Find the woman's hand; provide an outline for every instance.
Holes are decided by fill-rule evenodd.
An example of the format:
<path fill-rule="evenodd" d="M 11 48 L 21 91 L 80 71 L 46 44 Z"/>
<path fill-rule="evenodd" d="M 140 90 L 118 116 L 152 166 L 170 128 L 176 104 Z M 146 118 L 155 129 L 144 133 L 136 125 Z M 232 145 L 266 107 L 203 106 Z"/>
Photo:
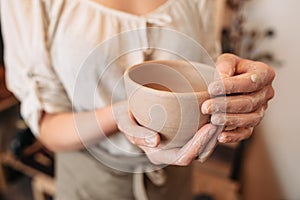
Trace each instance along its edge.
<path fill-rule="evenodd" d="M 274 91 L 272 84 L 275 74 L 272 68 L 264 63 L 243 59 L 231 54 L 222 54 L 217 61 L 216 68 L 221 78 L 210 84 L 209 89 L 210 94 L 215 97 L 204 102 L 202 106 L 202 112 L 206 114 L 212 114 L 211 123 L 217 125 L 224 125 L 225 129 L 218 135 L 218 141 L 222 143 L 237 142 L 247 138 L 251 136 L 254 127 L 259 124 L 262 119 L 269 100 L 274 96 Z M 226 94 L 226 101 L 224 104 L 224 97 L 218 97 L 218 95 L 223 95 Z M 226 127 L 231 127 L 231 129 L 226 130 Z"/>
<path fill-rule="evenodd" d="M 208 156 L 212 152 L 206 149 L 210 150 L 216 144 L 217 128 L 216 126 L 211 124 L 207 124 L 200 129 L 187 144 L 180 148 L 166 149 L 159 147 L 160 137 L 158 133 L 137 124 L 131 113 L 129 111 L 127 102 L 121 102 L 112 106 L 117 125 L 120 131 L 123 132 L 130 142 L 136 145 L 142 149 L 153 164 L 168 164 L 184 166 L 188 165 L 197 158 L 200 158 L 200 161 L 204 161 Z"/>

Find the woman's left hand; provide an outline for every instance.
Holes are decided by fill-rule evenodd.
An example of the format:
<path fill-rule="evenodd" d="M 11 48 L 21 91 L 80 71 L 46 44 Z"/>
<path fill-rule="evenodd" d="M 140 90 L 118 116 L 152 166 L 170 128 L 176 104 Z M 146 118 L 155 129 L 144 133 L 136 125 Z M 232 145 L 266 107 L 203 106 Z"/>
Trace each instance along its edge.
<path fill-rule="evenodd" d="M 211 119 L 211 123 L 217 125 L 224 125 L 224 130 L 218 135 L 218 141 L 222 143 L 238 142 L 242 140 L 246 139 L 252 135 L 253 128 L 259 124 L 262 119 L 269 100 L 274 97 L 274 90 L 272 86 L 272 82 L 275 76 L 274 70 L 269 66 L 261 62 L 257 62 L 241 58 L 232 54 L 223 54 L 217 59 L 216 68 L 220 78 L 209 85 L 209 92 L 214 97 L 204 102 L 201 109 L 203 113 L 212 115 Z M 226 99 L 224 103 L 224 97 L 219 97 L 219 95 L 223 95 L 226 94 Z"/>
<path fill-rule="evenodd" d="M 137 146 L 143 150 L 149 159 L 152 163 L 157 165 L 168 164 L 182 166 L 186 166 L 192 163 L 193 160 L 198 159 L 202 162 L 207 159 L 211 152 L 210 150 L 213 149 L 217 141 L 216 138 L 218 131 L 218 127 L 211 124 L 207 124 L 200 128 L 188 142 L 181 147 L 175 148 L 167 148 L 159 146 L 160 142 L 160 135 L 156 132 L 149 129 L 138 124 L 130 111 L 128 110 L 128 102 L 124 101 L 112 105 L 112 108 L 115 120 L 119 130 L 124 134 L 131 143 Z"/>

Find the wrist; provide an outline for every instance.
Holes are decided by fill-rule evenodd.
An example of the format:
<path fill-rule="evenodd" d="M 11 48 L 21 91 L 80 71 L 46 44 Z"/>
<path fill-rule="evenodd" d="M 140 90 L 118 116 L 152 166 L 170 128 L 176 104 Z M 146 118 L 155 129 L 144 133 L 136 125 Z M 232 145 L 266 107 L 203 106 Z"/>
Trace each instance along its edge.
<path fill-rule="evenodd" d="M 95 114 L 98 125 L 102 133 L 107 136 L 111 135 L 117 132 L 118 130 L 117 123 L 115 119 L 112 106 L 106 106 L 106 107 L 99 109 L 95 110 Z"/>

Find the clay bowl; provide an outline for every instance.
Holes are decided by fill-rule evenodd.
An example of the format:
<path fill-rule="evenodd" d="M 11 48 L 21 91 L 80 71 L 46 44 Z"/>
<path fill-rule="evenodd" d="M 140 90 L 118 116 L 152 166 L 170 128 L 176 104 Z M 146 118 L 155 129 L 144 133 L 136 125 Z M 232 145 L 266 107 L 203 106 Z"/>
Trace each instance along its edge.
<path fill-rule="evenodd" d="M 135 118 L 139 124 L 160 133 L 161 137 L 161 145 L 168 148 L 181 147 L 195 134 L 197 130 L 209 121 L 209 116 L 201 113 L 201 104 L 210 97 L 207 91 L 207 85 L 213 80 L 214 68 L 200 63 L 193 63 L 181 60 L 156 60 L 154 61 L 148 61 L 131 67 L 126 70 L 124 76 L 125 87 L 129 103 L 129 108 Z"/>

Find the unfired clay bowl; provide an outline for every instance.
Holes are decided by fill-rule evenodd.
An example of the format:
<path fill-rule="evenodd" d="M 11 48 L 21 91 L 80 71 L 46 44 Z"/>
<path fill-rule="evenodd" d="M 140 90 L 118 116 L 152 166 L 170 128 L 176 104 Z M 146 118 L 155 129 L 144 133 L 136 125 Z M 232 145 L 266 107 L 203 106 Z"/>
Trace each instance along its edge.
<path fill-rule="evenodd" d="M 210 97 L 207 91 L 207 85 L 213 80 L 214 68 L 200 63 L 192 63 L 181 60 L 157 60 L 155 61 L 148 61 L 131 67 L 125 71 L 124 78 L 125 86 L 129 104 L 129 108 L 135 118 L 139 124 L 160 133 L 161 137 L 161 146 L 169 148 L 180 147 L 184 145 L 187 141 L 193 137 L 197 130 L 209 121 L 209 116 L 201 114 L 201 104 Z"/>

